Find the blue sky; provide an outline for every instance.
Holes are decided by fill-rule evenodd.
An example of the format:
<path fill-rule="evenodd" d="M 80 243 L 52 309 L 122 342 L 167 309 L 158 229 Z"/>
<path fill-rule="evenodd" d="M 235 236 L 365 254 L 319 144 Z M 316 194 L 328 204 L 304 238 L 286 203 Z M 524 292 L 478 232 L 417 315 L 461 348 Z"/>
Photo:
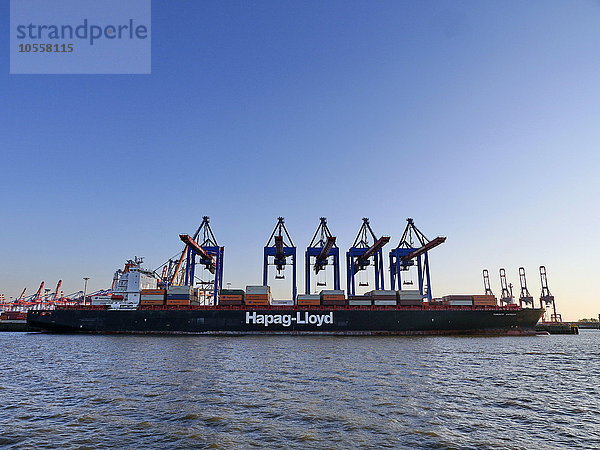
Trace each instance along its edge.
<path fill-rule="evenodd" d="M 599 314 L 600 302 L 594 282 L 600 248 L 599 229 L 600 57 L 600 4 L 592 1 L 473 2 L 342 2 L 242 1 L 190 2 L 176 0 L 152 2 L 152 75 L 9 75 L 8 46 L 9 1 L 0 3 L 5 50 L 0 61 L 1 224 L 0 292 L 16 296 L 25 285 L 34 290 L 42 279 L 53 285 L 61 277 L 68 293 L 80 288 L 82 276 L 90 276 L 91 289 L 109 286 L 113 271 L 133 255 L 144 256 L 152 269 L 179 250 L 178 233 L 192 232 L 205 214 L 211 216 L 215 236 L 226 249 L 225 280 L 235 286 L 260 282 L 262 249 L 279 215 L 285 216 L 291 234 L 299 248 L 307 246 L 320 216 L 325 216 L 343 251 L 351 244 L 363 217 L 370 217 L 375 233 L 391 235 L 395 246 L 409 216 L 427 236 L 448 235 L 448 242 L 431 253 L 434 295 L 481 291 L 480 269 L 489 268 L 497 292 L 497 269 L 505 266 L 514 285 L 518 266 L 528 269 L 532 294 L 539 296 L 538 265 L 547 265 L 550 286 L 566 319 Z"/>

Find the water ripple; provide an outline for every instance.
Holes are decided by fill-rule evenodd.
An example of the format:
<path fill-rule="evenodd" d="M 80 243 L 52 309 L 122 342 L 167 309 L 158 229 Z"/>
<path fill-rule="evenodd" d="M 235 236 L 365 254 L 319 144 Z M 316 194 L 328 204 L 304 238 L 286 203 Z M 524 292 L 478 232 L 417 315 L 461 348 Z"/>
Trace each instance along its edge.
<path fill-rule="evenodd" d="M 73 336 L 0 333 L 0 393 L 0 448 L 252 448 L 358 448 L 600 448 L 600 382 L 600 331 L 583 331 L 580 336 L 508 337 L 463 338 L 459 337 L 297 337 L 275 336 L 215 337 Z"/>

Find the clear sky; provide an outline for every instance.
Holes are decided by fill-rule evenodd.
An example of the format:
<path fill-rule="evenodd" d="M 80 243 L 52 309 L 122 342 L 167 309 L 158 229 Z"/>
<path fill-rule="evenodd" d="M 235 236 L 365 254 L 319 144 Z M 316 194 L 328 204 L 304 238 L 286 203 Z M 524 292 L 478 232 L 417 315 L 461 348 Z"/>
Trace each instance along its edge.
<path fill-rule="evenodd" d="M 83 276 L 89 276 L 91 290 L 109 286 L 113 271 L 134 255 L 145 256 L 148 267 L 155 268 L 180 249 L 179 233 L 192 233 L 204 215 L 209 215 L 218 241 L 226 247 L 225 281 L 237 286 L 260 283 L 262 249 L 279 215 L 285 216 L 290 233 L 300 249 L 308 244 L 321 216 L 326 216 L 343 252 L 351 245 L 363 217 L 369 217 L 376 234 L 390 234 L 395 247 L 409 216 L 428 237 L 447 235 L 447 243 L 431 252 L 433 295 L 481 292 L 481 268 L 490 269 L 494 291 L 499 294 L 497 268 L 506 267 L 511 283 L 518 284 L 517 267 L 527 268 L 531 292 L 539 298 L 538 265 L 547 265 L 550 287 L 566 320 L 600 314 L 598 285 L 600 168 L 600 3 L 592 1 L 325 1 L 154 1 L 152 13 L 152 75 L 9 75 L 8 47 L 9 1 L 0 2 L 0 35 L 5 42 L 0 63 L 0 147 L 1 151 L 0 292 L 14 297 L 27 285 L 30 294 L 43 279 L 52 286 L 62 277 L 66 293 L 81 289 Z"/>

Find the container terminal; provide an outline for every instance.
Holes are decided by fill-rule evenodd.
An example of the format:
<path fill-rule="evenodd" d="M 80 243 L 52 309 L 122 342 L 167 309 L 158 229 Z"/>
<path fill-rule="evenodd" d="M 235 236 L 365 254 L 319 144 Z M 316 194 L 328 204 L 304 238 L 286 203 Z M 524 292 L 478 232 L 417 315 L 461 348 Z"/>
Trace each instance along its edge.
<path fill-rule="evenodd" d="M 82 296 L 84 300 L 71 305 L 68 299 L 46 308 L 28 308 L 27 325 L 50 332 L 250 334 L 258 333 L 313 334 L 535 334 L 538 321 L 545 315 L 547 305 L 554 305 L 551 321 L 558 321 L 554 300 L 546 286 L 537 309 L 527 288 L 524 270 L 520 270 L 522 290 L 518 302 L 514 298 L 511 285 L 507 284 L 504 268 L 500 270 L 502 292 L 499 300 L 491 291 L 488 270 L 483 271 L 484 294 L 434 296 L 431 287 L 430 252 L 447 240 L 443 236 L 428 240 L 409 217 L 398 246 L 388 252 L 389 286 L 386 290 L 384 247 L 390 242 L 390 236 L 376 236 L 368 218 L 364 218 L 353 244 L 346 252 L 346 290 L 342 289 L 340 253 L 336 238 L 329 229 L 326 218 L 322 218 L 305 252 L 305 293 L 298 293 L 297 282 L 298 252 L 286 227 L 284 217 L 279 217 L 263 251 L 263 284 L 249 285 L 242 289 L 223 288 L 224 247 L 219 245 L 211 228 L 209 217 L 205 216 L 195 233 L 178 235 L 184 246 L 178 254 L 154 270 L 143 269 L 143 259 L 135 257 L 114 273 L 111 289 Z M 276 280 L 289 280 L 289 298 L 275 299 L 268 284 L 270 274 Z M 203 277 L 197 277 L 197 269 L 202 271 Z M 546 276 L 542 265 L 543 285 Z"/>

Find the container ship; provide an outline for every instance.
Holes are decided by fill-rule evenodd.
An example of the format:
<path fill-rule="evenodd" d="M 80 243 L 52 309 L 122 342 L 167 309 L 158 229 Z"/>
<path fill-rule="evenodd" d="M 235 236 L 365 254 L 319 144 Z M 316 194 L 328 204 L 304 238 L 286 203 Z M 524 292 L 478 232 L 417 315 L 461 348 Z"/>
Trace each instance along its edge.
<path fill-rule="evenodd" d="M 346 291 L 340 289 L 340 256 L 336 241 L 323 217 L 305 254 L 305 294 L 298 294 L 296 283 L 296 250 L 281 216 L 264 250 L 262 284 L 236 289 L 222 287 L 224 247 L 218 246 L 207 217 L 193 235 L 179 235 L 185 247 L 178 255 L 153 271 L 143 269 L 141 257 L 130 260 L 114 275 L 111 289 L 85 299 L 82 305 L 58 306 L 51 310 L 30 310 L 27 314 L 27 325 L 47 332 L 70 333 L 191 334 L 274 334 L 393 335 L 535 335 L 535 326 L 546 310 L 516 303 L 511 297 L 502 297 L 500 303 L 487 287 L 485 295 L 448 295 L 437 299 L 432 296 L 428 252 L 446 240 L 444 236 L 428 241 L 409 218 L 399 246 L 389 252 L 389 268 L 391 289 L 385 289 L 383 247 L 390 239 L 387 235 L 378 238 L 365 218 L 355 241 L 346 254 Z M 268 284 L 269 270 L 276 269 L 275 280 L 285 279 L 284 269 L 291 266 L 291 298 L 280 300 L 274 299 Z M 211 275 L 210 280 L 198 279 L 195 272 L 198 265 Z M 332 289 L 317 289 L 328 284 L 322 277 L 327 273 L 331 275 Z M 359 295 L 356 288 L 365 288 L 371 281 L 375 288 Z M 412 289 L 413 282 L 407 274 L 416 272 L 418 288 Z M 371 278 L 360 276 L 371 270 Z"/>

